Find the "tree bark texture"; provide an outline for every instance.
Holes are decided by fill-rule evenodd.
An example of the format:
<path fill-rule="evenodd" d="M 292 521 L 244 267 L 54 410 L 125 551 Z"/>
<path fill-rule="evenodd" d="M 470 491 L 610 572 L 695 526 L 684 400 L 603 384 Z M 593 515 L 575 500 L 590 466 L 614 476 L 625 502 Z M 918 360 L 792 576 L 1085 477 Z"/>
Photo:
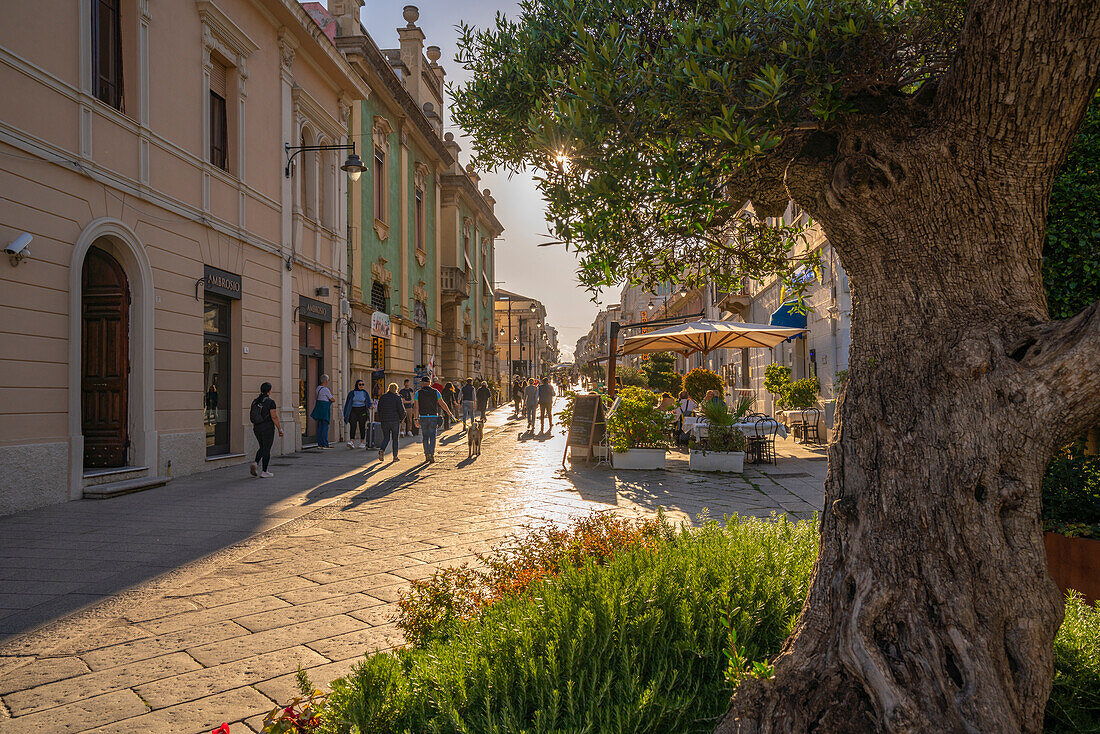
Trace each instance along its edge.
<path fill-rule="evenodd" d="M 1046 569 L 1040 519 L 1041 477 L 1056 448 L 1088 427 L 1100 412 L 1100 303 L 1066 322 L 1049 322 L 1040 270 L 1049 187 L 1096 86 L 1100 55 L 1100 3 L 1082 0 L 1015 0 L 974 4 L 958 61 L 931 99 L 900 102 L 894 112 L 811 136 L 786 170 L 785 184 L 792 198 L 815 216 L 840 254 L 852 286 L 852 339 L 847 390 L 840 401 L 835 441 L 830 445 L 819 558 L 800 621 L 775 664 L 775 678 L 740 685 L 718 733 L 813 732 L 1040 732 L 1052 675 L 1052 643 L 1063 613 L 1061 597 Z"/>

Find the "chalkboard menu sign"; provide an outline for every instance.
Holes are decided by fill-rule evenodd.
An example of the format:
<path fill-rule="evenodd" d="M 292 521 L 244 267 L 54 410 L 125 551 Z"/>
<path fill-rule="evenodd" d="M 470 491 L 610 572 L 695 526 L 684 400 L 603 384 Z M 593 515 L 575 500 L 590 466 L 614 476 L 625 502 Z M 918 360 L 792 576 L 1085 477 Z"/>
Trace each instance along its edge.
<path fill-rule="evenodd" d="M 586 464 L 593 456 L 592 447 L 603 439 L 605 427 L 605 420 L 602 400 L 598 394 L 576 395 L 572 419 L 567 436 L 566 447 L 566 454 L 570 447 L 587 449 Z"/>

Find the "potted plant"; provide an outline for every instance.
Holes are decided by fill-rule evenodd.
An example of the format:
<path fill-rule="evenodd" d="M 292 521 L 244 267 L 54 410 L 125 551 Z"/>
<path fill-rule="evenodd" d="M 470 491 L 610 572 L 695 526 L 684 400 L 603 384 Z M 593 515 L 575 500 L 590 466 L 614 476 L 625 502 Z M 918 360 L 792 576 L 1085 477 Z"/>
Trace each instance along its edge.
<path fill-rule="evenodd" d="M 683 380 L 683 389 L 687 391 L 692 399 L 697 403 L 701 403 L 709 390 L 716 390 L 720 395 L 724 393 L 725 387 L 720 376 L 715 372 L 702 368 L 696 368 L 689 371 Z"/>
<path fill-rule="evenodd" d="M 747 442 L 745 435 L 735 426 L 751 408 L 752 398 L 744 398 L 732 409 L 727 407 L 724 403 L 715 401 L 704 404 L 701 409 L 708 423 L 707 436 L 706 441 L 691 445 L 689 455 L 689 466 L 692 470 L 705 471 L 742 472 Z"/>
<path fill-rule="evenodd" d="M 1043 526 L 1048 568 L 1056 583 L 1064 590 L 1076 589 L 1090 602 L 1100 601 L 1100 456 L 1086 454 L 1084 441 L 1079 441 L 1064 449 L 1049 465 L 1043 483 Z"/>
<path fill-rule="evenodd" d="M 658 397 L 650 391 L 640 387 L 624 387 L 618 393 L 619 405 L 607 419 L 607 433 L 613 453 L 613 465 L 620 469 L 665 469 L 671 420 L 671 416 L 658 408 Z"/>

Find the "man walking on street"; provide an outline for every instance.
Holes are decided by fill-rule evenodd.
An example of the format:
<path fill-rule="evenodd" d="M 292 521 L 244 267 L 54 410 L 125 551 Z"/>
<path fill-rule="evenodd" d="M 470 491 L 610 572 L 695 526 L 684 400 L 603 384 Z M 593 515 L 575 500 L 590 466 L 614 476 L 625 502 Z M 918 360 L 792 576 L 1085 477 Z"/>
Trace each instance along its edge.
<path fill-rule="evenodd" d="M 400 426 L 405 417 L 406 413 L 403 400 L 398 393 L 398 387 L 395 382 L 389 384 L 388 391 L 378 398 L 376 412 L 381 427 L 382 439 L 378 453 L 379 462 L 384 460 L 385 451 L 391 439 L 393 443 L 392 453 L 393 461 L 398 461 L 399 438 Z"/>
<path fill-rule="evenodd" d="M 476 404 L 476 392 L 472 377 L 467 379 L 461 389 L 461 396 L 462 412 L 463 428 L 466 429 L 468 415 L 471 422 L 473 422 Z"/>
<path fill-rule="evenodd" d="M 488 407 L 492 395 L 492 391 L 486 380 L 482 380 L 476 392 L 476 408 L 478 413 L 480 413 L 480 417 L 483 422 L 486 420 Z"/>
<path fill-rule="evenodd" d="M 414 392 L 410 385 L 410 380 L 405 379 L 403 383 L 403 387 L 400 391 L 400 396 L 405 409 L 405 413 L 403 418 L 404 424 L 404 430 L 401 435 L 413 436 L 414 422 Z"/>
<path fill-rule="evenodd" d="M 539 392 L 536 379 L 530 378 L 524 392 L 524 403 L 525 415 L 527 420 L 528 432 L 533 434 L 535 424 Z"/>
<path fill-rule="evenodd" d="M 276 411 L 276 403 L 270 396 L 272 385 L 268 382 L 263 382 L 260 387 L 260 394 L 253 401 L 250 408 L 250 418 L 259 446 L 254 460 L 250 466 L 250 475 L 265 478 L 270 478 L 274 475 L 268 471 L 271 450 L 276 429 L 280 438 L 284 435 Z"/>
<path fill-rule="evenodd" d="M 414 397 L 420 421 L 420 427 L 424 450 L 425 460 L 429 463 L 435 463 L 434 454 L 436 442 L 436 433 L 441 410 L 449 414 L 450 413 L 439 392 L 432 387 L 428 377 L 423 377 L 421 389 L 416 392 Z"/>
<path fill-rule="evenodd" d="M 513 415 L 518 418 L 521 414 L 521 404 L 524 392 L 524 386 L 520 377 L 516 376 L 512 382 L 511 393 L 511 399 L 513 403 Z"/>
<path fill-rule="evenodd" d="M 553 427 L 553 416 L 552 412 L 555 393 L 552 383 L 548 380 L 543 380 L 538 388 L 540 434 L 545 432 L 543 425 L 546 420 L 549 420 L 549 430 L 552 431 Z"/>

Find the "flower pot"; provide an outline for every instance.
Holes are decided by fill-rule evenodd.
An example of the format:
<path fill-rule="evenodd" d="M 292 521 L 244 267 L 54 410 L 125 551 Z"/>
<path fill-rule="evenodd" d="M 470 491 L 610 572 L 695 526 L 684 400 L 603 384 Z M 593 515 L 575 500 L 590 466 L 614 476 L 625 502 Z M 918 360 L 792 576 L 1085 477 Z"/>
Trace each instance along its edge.
<path fill-rule="evenodd" d="M 1100 600 L 1100 540 L 1068 537 L 1047 531 L 1044 535 L 1044 544 L 1046 549 L 1048 570 L 1061 590 L 1074 589 L 1080 592 L 1090 604 Z"/>
<path fill-rule="evenodd" d="M 727 452 L 691 450 L 689 457 L 689 469 L 696 471 L 710 471 L 743 473 L 745 452 Z"/>
<path fill-rule="evenodd" d="M 667 451 L 663 449 L 644 449 L 634 448 L 623 452 L 613 451 L 613 466 L 617 469 L 632 469 L 643 470 L 666 469 L 666 457 Z"/>

